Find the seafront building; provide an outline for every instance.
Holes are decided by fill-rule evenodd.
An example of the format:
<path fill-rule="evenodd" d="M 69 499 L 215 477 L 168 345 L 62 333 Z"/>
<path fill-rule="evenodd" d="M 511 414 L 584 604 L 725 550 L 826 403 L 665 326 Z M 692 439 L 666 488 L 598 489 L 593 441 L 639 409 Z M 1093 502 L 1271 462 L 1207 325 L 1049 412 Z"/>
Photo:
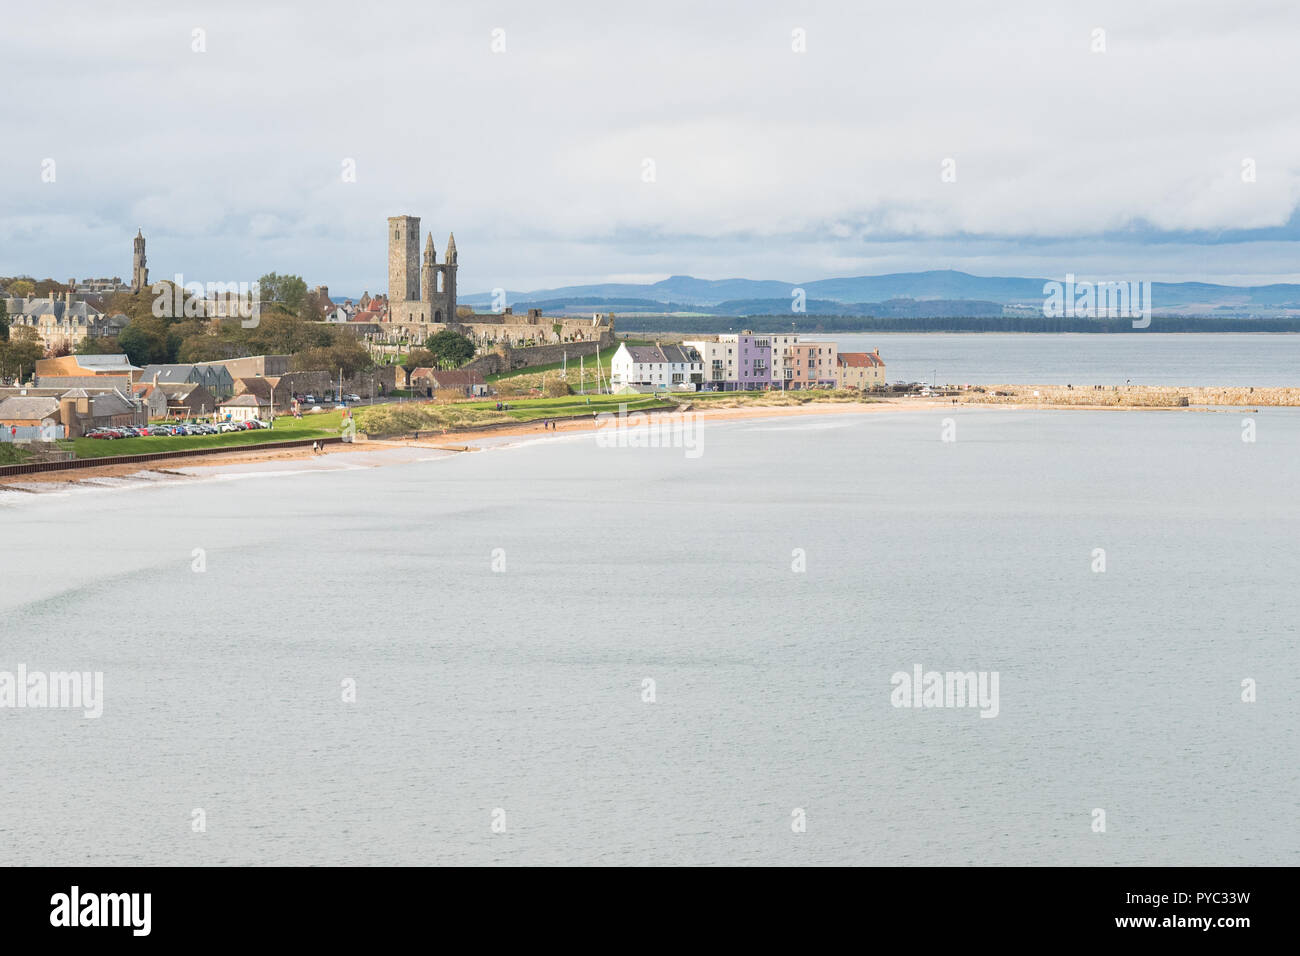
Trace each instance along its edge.
<path fill-rule="evenodd" d="M 704 382 L 704 360 L 699 352 L 685 343 L 678 345 L 630 346 L 625 342 L 620 345 L 611 362 L 610 384 L 615 389 L 622 387 L 634 390 L 641 388 L 671 388 L 695 390 Z"/>
<path fill-rule="evenodd" d="M 885 385 L 885 366 L 879 355 L 879 350 L 871 352 L 840 352 L 837 357 L 836 374 L 836 383 L 838 388 L 849 388 L 866 389 Z"/>
<path fill-rule="evenodd" d="M 796 389 L 819 388 L 832 388 L 836 387 L 837 345 L 833 342 L 798 342 L 789 346 L 786 357 L 785 378 L 786 387 Z"/>
<path fill-rule="evenodd" d="M 801 341 L 796 333 L 766 334 L 746 330 L 742 333 L 720 335 L 714 340 L 698 339 L 681 342 L 682 347 L 698 354 L 702 373 L 699 388 L 705 390 L 737 390 L 835 388 L 867 389 L 885 385 L 885 364 L 878 351 L 861 353 L 840 353 L 834 341 Z M 639 366 L 633 358 L 636 347 L 630 347 L 625 355 L 622 345 L 614 360 L 612 379 L 614 385 L 659 385 L 656 352 L 643 353 L 648 360 Z M 695 383 L 694 369 L 683 369 L 682 383 Z"/>

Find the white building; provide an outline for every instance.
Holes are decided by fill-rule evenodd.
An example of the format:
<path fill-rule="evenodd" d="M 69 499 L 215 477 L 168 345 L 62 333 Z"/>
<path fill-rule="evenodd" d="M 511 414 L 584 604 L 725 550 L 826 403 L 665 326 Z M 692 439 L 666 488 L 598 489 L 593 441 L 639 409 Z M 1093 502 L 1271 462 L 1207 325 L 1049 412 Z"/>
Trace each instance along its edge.
<path fill-rule="evenodd" d="M 700 353 L 688 344 L 661 346 L 629 346 L 625 342 L 620 345 L 611 362 L 611 385 L 615 387 L 623 386 L 694 389 L 705 380 L 704 361 Z"/>

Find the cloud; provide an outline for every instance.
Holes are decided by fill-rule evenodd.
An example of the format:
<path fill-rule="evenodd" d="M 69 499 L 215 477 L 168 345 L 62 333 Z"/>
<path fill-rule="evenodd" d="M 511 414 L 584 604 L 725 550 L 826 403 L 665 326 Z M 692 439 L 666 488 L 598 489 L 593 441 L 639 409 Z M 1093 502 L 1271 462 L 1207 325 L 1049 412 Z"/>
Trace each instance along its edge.
<path fill-rule="evenodd" d="M 886 8 L 851 3 L 662 3 L 625 9 L 605 4 L 499 2 L 453 8 L 414 3 L 366 7 L 326 1 L 311 8 L 238 0 L 218 6 L 142 3 L 125 12 L 87 3 L 56 11 L 33 4 L 12 13 L 3 118 L 12 145 L 0 155 L 0 227 L 6 236 L 0 270 L 64 276 L 128 272 L 131 235 L 143 225 L 155 271 L 231 281 L 279 270 L 354 293 L 385 284 L 384 220 L 398 213 L 420 214 L 440 250 L 456 231 L 463 289 L 544 287 L 627 274 L 777 277 L 798 282 L 829 275 L 949 267 L 992 273 L 1083 271 L 1080 261 L 1123 266 L 1128 274 L 1215 280 L 1230 274 L 1299 278 L 1288 243 L 1251 234 L 1288 225 L 1300 200 L 1300 126 L 1292 122 L 1293 56 L 1300 11 L 1281 2 L 1056 4 L 935 2 Z M 1227 230 L 1238 238 L 1207 256 L 1203 248 Z M 56 182 L 39 178 L 45 158 L 58 160 Z M 791 51 L 793 29 L 806 30 L 807 52 Z M 494 29 L 504 30 L 505 53 L 492 52 Z M 345 159 L 355 161 L 355 183 L 340 176 Z M 1096 29 L 1105 30 L 1105 52 L 1093 52 Z M 205 53 L 194 52 L 194 30 L 203 30 Z M 951 159 L 955 182 L 940 176 Z"/>

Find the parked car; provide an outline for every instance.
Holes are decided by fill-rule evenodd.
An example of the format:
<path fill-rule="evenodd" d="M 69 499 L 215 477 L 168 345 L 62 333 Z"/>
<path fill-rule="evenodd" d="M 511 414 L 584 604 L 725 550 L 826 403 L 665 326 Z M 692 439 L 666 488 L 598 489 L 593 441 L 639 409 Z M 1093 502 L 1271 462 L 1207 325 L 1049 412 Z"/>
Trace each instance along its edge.
<path fill-rule="evenodd" d="M 306 404 L 314 404 L 317 400 L 313 394 L 307 394 L 303 400 Z"/>
<path fill-rule="evenodd" d="M 361 397 L 356 394 L 348 394 L 343 396 L 343 401 L 356 403 L 362 401 Z"/>

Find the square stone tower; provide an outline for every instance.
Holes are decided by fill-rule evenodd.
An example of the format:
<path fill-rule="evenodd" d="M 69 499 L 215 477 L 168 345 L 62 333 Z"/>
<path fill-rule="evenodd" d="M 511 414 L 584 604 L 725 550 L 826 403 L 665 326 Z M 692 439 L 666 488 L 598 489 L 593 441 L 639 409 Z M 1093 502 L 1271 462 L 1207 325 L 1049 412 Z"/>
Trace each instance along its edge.
<path fill-rule="evenodd" d="M 409 216 L 388 217 L 388 265 L 390 310 L 396 303 L 420 300 L 420 218 Z"/>

